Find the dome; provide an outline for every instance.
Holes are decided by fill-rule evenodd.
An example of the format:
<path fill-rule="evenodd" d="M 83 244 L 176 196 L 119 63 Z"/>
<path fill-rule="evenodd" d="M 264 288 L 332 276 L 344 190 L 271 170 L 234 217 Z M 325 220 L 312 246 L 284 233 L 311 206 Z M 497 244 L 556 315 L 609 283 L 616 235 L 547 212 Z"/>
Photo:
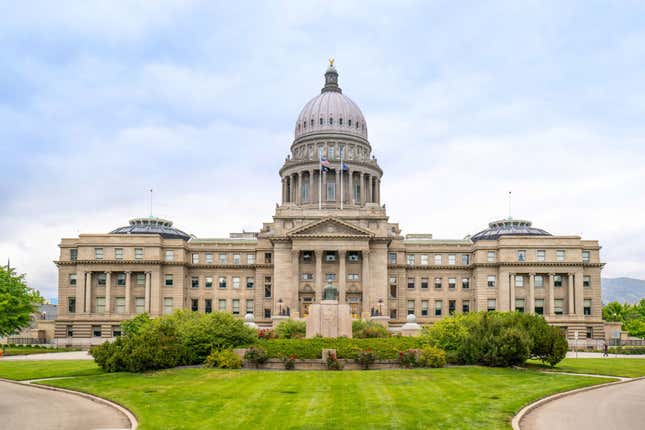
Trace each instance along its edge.
<path fill-rule="evenodd" d="M 479 232 L 470 238 L 474 242 L 481 240 L 496 240 L 503 236 L 551 236 L 551 234 L 542 229 L 532 227 L 532 222 L 525 220 L 516 220 L 508 218 L 510 219 L 500 220 L 489 223 L 489 228 Z"/>
<path fill-rule="evenodd" d="M 367 127 L 365 119 L 361 111 L 355 102 L 343 94 L 341 89 L 338 85 L 338 73 L 330 59 L 330 65 L 325 74 L 325 85 L 322 89 L 320 94 L 309 101 L 303 108 L 299 115 L 295 128 L 295 138 L 316 133 L 342 133 L 367 139 Z"/>
<path fill-rule="evenodd" d="M 172 227 L 172 221 L 162 219 L 153 217 L 148 217 L 146 218 L 137 218 L 129 220 L 129 226 L 120 227 L 110 232 L 110 234 L 157 234 L 166 239 L 179 239 L 188 240 L 192 237 L 181 230 Z"/>

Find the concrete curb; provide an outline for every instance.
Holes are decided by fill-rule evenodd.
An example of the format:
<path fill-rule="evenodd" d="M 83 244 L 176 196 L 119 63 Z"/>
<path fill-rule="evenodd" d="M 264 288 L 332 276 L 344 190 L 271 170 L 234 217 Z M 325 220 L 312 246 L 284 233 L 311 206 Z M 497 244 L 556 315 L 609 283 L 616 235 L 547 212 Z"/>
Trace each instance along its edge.
<path fill-rule="evenodd" d="M 615 376 L 603 375 L 591 375 L 575 374 L 565 373 L 567 374 L 579 376 L 587 376 L 609 378 L 619 378 L 622 380 L 586 387 L 580 388 L 564 392 L 554 394 L 536 401 L 523 407 L 513 418 L 511 422 L 513 430 L 521 430 L 520 424 L 522 419 L 530 412 L 539 407 L 545 404 L 561 398 L 584 392 L 602 388 L 614 385 L 618 385 L 644 379 L 645 377 L 631 378 L 624 378 Z M 553 373 L 557 374 L 559 372 L 544 372 L 547 373 Z"/>
<path fill-rule="evenodd" d="M 19 385 L 28 386 L 40 389 L 62 392 L 78 396 L 99 403 L 106 405 L 118 410 L 120 412 L 130 421 L 130 430 L 136 430 L 138 426 L 138 422 L 135 415 L 127 408 L 115 402 L 90 394 L 78 391 L 75 391 L 57 387 L 35 384 L 30 381 L 17 381 L 0 378 L 0 381 Z M 32 380 L 35 381 L 43 381 L 60 379 L 64 378 L 42 378 L 44 379 Z"/>

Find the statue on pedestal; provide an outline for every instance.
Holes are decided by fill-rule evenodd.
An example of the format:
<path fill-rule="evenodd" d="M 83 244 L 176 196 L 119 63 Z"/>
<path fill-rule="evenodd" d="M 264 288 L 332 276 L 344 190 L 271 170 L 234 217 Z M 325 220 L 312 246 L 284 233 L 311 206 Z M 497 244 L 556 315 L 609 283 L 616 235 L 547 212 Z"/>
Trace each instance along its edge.
<path fill-rule="evenodd" d="M 335 286 L 330 283 L 328 283 L 323 289 L 322 300 L 338 300 L 338 290 Z"/>

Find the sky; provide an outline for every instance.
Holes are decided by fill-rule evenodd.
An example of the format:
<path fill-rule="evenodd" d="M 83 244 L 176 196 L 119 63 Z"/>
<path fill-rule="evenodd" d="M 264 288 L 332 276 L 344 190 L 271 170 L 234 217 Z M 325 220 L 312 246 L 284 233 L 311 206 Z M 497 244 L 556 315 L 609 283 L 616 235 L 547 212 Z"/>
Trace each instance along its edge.
<path fill-rule="evenodd" d="M 367 122 L 372 150 L 384 171 L 381 194 L 392 222 L 398 222 L 404 233 L 432 233 L 435 238 L 461 238 L 484 229 L 490 221 L 508 216 L 508 191 L 512 191 L 512 214 L 552 233 L 600 240 L 605 277 L 627 276 L 645 278 L 645 78 L 645 3 L 638 1 L 472 1 L 256 1 L 126 1 L 0 2 L 0 255 L 47 297 L 56 297 L 58 245 L 61 239 L 84 233 L 106 233 L 136 217 L 150 215 L 147 189 L 153 189 L 153 215 L 173 220 L 176 227 L 200 237 L 227 237 L 230 231 L 256 231 L 272 217 L 282 189 L 278 172 L 288 153 L 299 110 L 321 90 L 328 57 L 334 57 L 342 90 L 361 107 Z"/>

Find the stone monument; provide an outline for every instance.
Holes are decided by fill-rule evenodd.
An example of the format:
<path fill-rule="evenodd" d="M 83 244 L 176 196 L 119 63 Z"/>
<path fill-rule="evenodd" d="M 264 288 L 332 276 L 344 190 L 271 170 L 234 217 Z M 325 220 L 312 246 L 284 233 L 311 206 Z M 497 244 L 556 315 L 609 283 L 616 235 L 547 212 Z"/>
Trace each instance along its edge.
<path fill-rule="evenodd" d="M 340 304 L 338 301 L 338 289 L 330 283 L 323 288 L 322 300 L 320 304 L 312 304 L 309 308 L 309 314 L 306 320 L 306 338 L 312 338 L 318 336 L 333 338 L 344 336 L 350 338 L 352 337 L 352 322 L 349 304 Z"/>
<path fill-rule="evenodd" d="M 407 322 L 401 327 L 400 332 L 402 336 L 418 336 L 421 334 L 422 328 L 416 321 L 416 316 L 413 314 L 409 314 L 406 319 Z"/>

